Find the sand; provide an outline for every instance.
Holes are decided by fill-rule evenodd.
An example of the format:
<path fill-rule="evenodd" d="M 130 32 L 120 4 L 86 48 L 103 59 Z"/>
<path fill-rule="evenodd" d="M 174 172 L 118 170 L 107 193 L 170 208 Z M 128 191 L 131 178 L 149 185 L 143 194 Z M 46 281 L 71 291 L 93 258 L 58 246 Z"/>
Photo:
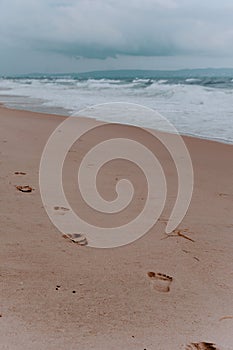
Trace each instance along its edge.
<path fill-rule="evenodd" d="M 59 116 L 34 113 L 7 109 L 0 106 L 0 187 L 1 191 L 0 202 L 1 208 L 0 239 L 0 349 L 20 350 L 33 349 L 94 349 L 159 350 L 184 349 L 193 342 L 212 342 L 218 344 L 220 348 L 233 347 L 233 179 L 233 146 L 189 137 L 183 137 L 192 158 L 195 178 L 193 198 L 189 209 L 179 228 L 180 232 L 192 240 L 176 234 L 170 237 L 165 236 L 165 226 L 176 195 L 176 179 L 174 166 L 167 153 L 157 147 L 157 151 L 168 176 L 169 188 L 166 206 L 159 221 L 145 236 L 131 244 L 113 249 L 97 249 L 78 245 L 64 238 L 48 218 L 41 200 L 38 181 L 40 157 L 48 137 L 64 118 Z M 68 157 L 64 173 L 70 177 L 65 186 L 69 199 L 76 210 L 81 210 L 84 217 L 91 218 L 97 225 L 103 218 L 90 213 L 81 200 L 77 201 L 73 187 L 76 174 L 73 167 L 80 161 L 80 156 L 101 137 L 101 133 L 84 139 L 74 146 Z M 137 183 L 143 181 L 134 169 L 119 161 L 116 172 L 112 166 L 103 172 L 100 181 L 104 195 L 108 196 L 113 183 L 108 180 L 126 172 Z M 141 208 L 139 197 L 145 195 L 142 184 L 134 208 L 122 218 L 123 222 Z M 30 194 L 17 191 L 16 186 L 30 185 L 34 190 Z M 169 288 L 160 281 L 158 273 L 171 277 Z M 127 127 L 127 132 L 135 138 L 135 128 Z M 106 220 L 106 225 L 111 225 L 112 217 Z M 88 121 L 80 117 L 80 125 Z M 114 134 L 113 126 L 109 126 L 109 132 Z M 21 171 L 27 174 L 14 174 Z M 93 120 L 93 126 L 99 124 Z M 149 276 L 147 272 L 155 272 Z"/>

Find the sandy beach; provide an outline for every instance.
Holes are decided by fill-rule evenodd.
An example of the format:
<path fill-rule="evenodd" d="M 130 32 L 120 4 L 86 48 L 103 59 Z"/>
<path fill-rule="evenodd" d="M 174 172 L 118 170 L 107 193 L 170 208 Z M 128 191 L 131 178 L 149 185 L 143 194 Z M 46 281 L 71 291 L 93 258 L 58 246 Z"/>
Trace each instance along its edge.
<path fill-rule="evenodd" d="M 1 190 L 0 203 L 1 207 L 0 238 L 0 350 L 70 349 L 97 350 L 170 350 L 186 349 L 188 344 L 204 342 L 217 343 L 220 349 L 233 348 L 233 169 L 233 146 L 190 137 L 183 137 L 191 156 L 194 172 L 194 192 L 190 207 L 179 228 L 181 235 L 175 234 L 169 237 L 165 233 L 165 226 L 175 199 L 177 181 L 173 162 L 164 150 L 156 146 L 161 162 L 169 180 L 169 188 L 166 206 L 159 221 L 145 236 L 131 244 L 113 249 L 98 249 L 77 245 L 62 237 L 47 215 L 42 203 L 39 187 L 39 166 L 42 153 L 47 140 L 56 127 L 63 121 L 64 117 L 7 109 L 0 105 L 0 186 Z M 101 133 L 84 138 L 72 147 L 63 172 L 70 178 L 65 183 L 68 198 L 73 207 L 88 219 L 91 215 L 89 209 L 75 197 L 73 186 L 76 176 L 74 169 L 83 154 L 103 136 Z M 129 167 L 123 162 L 118 162 L 116 171 L 113 166 L 103 171 L 99 185 L 107 197 L 113 184 L 109 179 L 126 174 L 142 186 L 138 191 L 135 206 L 121 220 L 127 220 L 141 208 L 140 196 L 144 198 L 144 183 L 133 167 Z M 169 291 L 164 292 L 155 287 L 156 280 L 148 276 L 148 272 L 164 274 L 172 278 Z M 19 192 L 15 186 L 31 186 L 34 190 L 30 193 Z M 135 128 L 127 126 L 126 131 L 135 139 Z M 92 220 L 97 224 L 102 221 L 102 217 L 92 215 Z M 114 130 L 110 124 L 108 132 L 114 136 Z M 79 118 L 80 125 L 88 121 L 83 118 Z M 110 225 L 112 218 L 108 217 L 106 225 Z M 99 124 L 93 119 L 93 126 Z M 203 345 L 200 349 L 209 349 Z"/>

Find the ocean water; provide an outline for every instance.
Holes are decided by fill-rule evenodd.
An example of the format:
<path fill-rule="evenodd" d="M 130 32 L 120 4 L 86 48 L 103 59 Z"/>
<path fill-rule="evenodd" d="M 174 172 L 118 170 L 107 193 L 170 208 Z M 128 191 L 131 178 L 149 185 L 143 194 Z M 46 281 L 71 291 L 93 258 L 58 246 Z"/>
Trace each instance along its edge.
<path fill-rule="evenodd" d="M 233 71 L 209 71 L 189 71 L 167 72 L 139 71 L 126 71 L 96 72 L 83 74 L 49 75 L 32 75 L 0 78 L 0 101 L 11 107 L 36 111 L 70 115 L 86 107 L 102 103 L 117 102 L 126 102 L 139 104 L 156 110 L 170 121 L 181 134 L 191 135 L 233 144 Z M 164 130 L 163 125 L 158 125 L 157 120 L 140 113 L 133 116 L 125 110 L 124 113 L 111 113 L 111 108 L 99 118 L 111 122 L 117 122 Z"/>

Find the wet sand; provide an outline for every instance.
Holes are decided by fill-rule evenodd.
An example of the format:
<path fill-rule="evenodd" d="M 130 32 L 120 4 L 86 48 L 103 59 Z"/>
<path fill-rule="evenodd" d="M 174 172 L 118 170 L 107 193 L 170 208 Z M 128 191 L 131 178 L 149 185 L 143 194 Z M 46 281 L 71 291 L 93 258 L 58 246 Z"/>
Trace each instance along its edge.
<path fill-rule="evenodd" d="M 167 220 L 175 199 L 177 181 L 174 165 L 168 154 L 157 145 L 160 160 L 168 179 L 168 193 L 166 206 L 158 222 L 145 236 L 131 244 L 113 249 L 96 249 L 75 244 L 64 238 L 48 218 L 42 203 L 39 188 L 39 165 L 42 152 L 48 138 L 64 117 L 7 109 L 0 105 L 0 185 L 1 191 L 0 202 L 1 208 L 0 239 L 0 348 L 13 350 L 30 349 L 86 349 L 105 350 L 109 349 L 160 350 L 183 349 L 192 342 L 214 342 L 223 347 L 233 347 L 233 165 L 233 146 L 189 137 L 183 137 L 192 159 L 195 177 L 193 198 L 189 209 L 179 228 L 180 232 L 169 237 L 164 233 Z M 66 194 L 75 210 L 81 211 L 84 218 L 90 218 L 96 224 L 102 222 L 103 217 L 91 213 L 81 200 L 77 200 L 73 186 L 77 175 L 74 170 L 84 153 L 104 135 L 87 136 L 74 146 L 67 159 L 64 174 L 69 177 L 65 184 Z M 99 185 L 107 199 L 111 199 L 111 189 L 115 183 L 112 179 L 123 176 L 125 172 L 137 184 L 143 183 L 138 190 L 135 203 L 131 211 L 121 218 L 122 222 L 134 216 L 141 208 L 141 198 L 145 197 L 143 177 L 125 163 L 120 162 L 102 172 Z M 15 186 L 31 186 L 34 190 L 30 193 L 19 192 Z M 141 136 L 135 134 L 135 128 L 127 127 L 125 132 L 133 138 Z M 114 136 L 114 129 L 110 124 L 108 132 Z M 106 225 L 111 225 L 111 216 L 106 219 Z M 88 120 L 80 118 L 80 125 Z M 27 174 L 14 174 L 20 171 Z M 99 124 L 93 120 L 93 126 Z"/>

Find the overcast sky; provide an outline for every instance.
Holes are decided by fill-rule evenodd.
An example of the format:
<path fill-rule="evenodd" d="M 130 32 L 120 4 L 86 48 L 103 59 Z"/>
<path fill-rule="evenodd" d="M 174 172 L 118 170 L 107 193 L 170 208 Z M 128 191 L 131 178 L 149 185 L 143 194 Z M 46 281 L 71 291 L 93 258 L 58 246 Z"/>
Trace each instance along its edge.
<path fill-rule="evenodd" d="M 36 72 L 75 72 L 104 69 L 170 69 L 200 67 L 233 67 L 233 0 L 66 0 L 0 0 L 0 74 L 8 74 Z"/>

